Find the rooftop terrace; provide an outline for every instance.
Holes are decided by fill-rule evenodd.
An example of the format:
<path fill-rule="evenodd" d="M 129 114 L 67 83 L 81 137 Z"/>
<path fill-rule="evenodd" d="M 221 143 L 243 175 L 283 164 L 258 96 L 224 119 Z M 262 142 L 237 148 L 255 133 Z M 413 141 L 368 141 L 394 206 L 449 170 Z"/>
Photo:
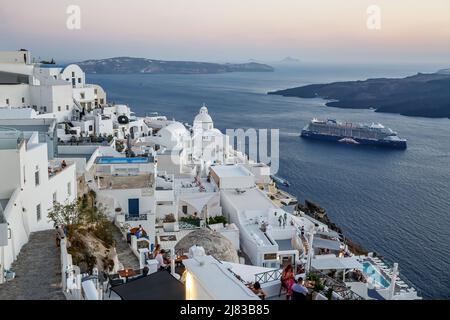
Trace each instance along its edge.
<path fill-rule="evenodd" d="M 152 188 L 154 180 L 153 175 L 149 174 L 140 174 L 142 175 L 126 176 L 112 176 L 110 175 L 98 176 L 96 180 L 97 180 L 98 186 L 100 190 L 111 189 L 139 189 Z"/>

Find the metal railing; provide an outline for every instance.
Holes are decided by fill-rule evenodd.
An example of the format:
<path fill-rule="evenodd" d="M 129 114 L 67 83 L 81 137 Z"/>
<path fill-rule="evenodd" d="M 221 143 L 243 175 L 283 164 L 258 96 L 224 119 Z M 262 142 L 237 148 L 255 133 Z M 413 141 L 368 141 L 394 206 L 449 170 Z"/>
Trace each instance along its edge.
<path fill-rule="evenodd" d="M 275 270 L 271 270 L 269 271 L 256 274 L 255 275 L 255 282 L 259 282 L 260 284 L 265 283 L 272 281 L 281 280 L 282 270 L 283 269 L 277 269 Z"/>
<path fill-rule="evenodd" d="M 147 220 L 148 214 L 144 214 L 134 215 L 125 214 L 125 221 L 138 221 Z"/>
<path fill-rule="evenodd" d="M 309 273 L 315 274 L 320 280 L 324 286 L 331 289 L 345 300 L 364 300 L 364 298 L 354 292 L 344 283 L 340 281 L 330 277 L 327 275 L 319 271 L 314 269 Z"/>

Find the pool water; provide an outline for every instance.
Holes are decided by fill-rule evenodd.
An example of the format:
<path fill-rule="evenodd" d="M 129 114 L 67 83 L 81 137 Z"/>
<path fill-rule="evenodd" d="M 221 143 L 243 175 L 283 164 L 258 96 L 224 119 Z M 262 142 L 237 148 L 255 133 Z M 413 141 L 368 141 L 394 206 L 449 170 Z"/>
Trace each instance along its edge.
<path fill-rule="evenodd" d="M 385 288 L 389 287 L 390 283 L 390 281 L 385 278 L 379 271 L 375 269 L 372 263 L 365 261 L 367 262 L 363 262 L 363 271 L 367 278 L 371 279 L 371 282 Z"/>
<path fill-rule="evenodd" d="M 151 160 L 150 159 L 146 157 L 133 158 L 113 157 L 101 157 L 97 159 L 97 163 L 100 164 L 114 164 L 141 163 L 147 163 Z"/>

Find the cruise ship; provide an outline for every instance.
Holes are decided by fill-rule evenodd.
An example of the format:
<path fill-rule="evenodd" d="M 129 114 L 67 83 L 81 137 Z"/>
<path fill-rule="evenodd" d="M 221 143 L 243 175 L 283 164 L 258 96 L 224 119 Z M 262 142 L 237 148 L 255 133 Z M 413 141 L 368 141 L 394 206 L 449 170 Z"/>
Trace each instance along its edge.
<path fill-rule="evenodd" d="M 407 145 L 407 140 L 399 137 L 396 132 L 386 127 L 379 123 L 374 123 L 370 124 L 364 123 L 341 122 L 333 119 L 322 120 L 314 118 L 304 128 L 301 132 L 301 137 L 310 138 L 320 140 L 330 141 L 348 144 L 363 145 L 371 145 L 395 148 L 400 149 L 406 149 Z"/>

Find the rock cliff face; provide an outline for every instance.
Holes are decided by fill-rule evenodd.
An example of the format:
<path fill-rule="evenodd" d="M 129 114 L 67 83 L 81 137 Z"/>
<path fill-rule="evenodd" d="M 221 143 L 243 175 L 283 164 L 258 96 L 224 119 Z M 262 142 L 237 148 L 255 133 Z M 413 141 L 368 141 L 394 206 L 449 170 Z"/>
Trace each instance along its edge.
<path fill-rule="evenodd" d="M 343 230 L 335 224 L 328 216 L 325 209 L 324 209 L 315 203 L 305 199 L 305 204 L 297 203 L 297 209 L 303 212 L 309 216 L 327 225 L 331 230 L 335 231 L 343 236 Z M 358 244 L 354 242 L 347 238 L 346 239 L 346 243 L 349 247 L 350 251 L 358 255 L 365 255 L 369 252 Z"/>
<path fill-rule="evenodd" d="M 400 79 L 384 78 L 370 79 L 363 81 L 358 81 L 336 82 L 328 84 L 315 84 L 283 90 L 268 93 L 272 94 L 293 97 L 309 98 L 320 97 L 325 99 L 334 100 L 325 104 L 330 107 L 361 109 L 373 109 L 377 112 L 396 113 L 408 116 L 419 116 L 436 118 L 443 117 L 450 118 L 450 69 L 443 69 L 437 73 L 427 74 L 419 73 L 415 75 Z"/>
<path fill-rule="evenodd" d="M 225 64 L 203 62 L 183 61 L 169 61 L 140 58 L 126 57 L 117 57 L 113 58 L 94 60 L 88 60 L 76 63 L 87 73 L 112 74 L 135 74 L 139 73 L 160 74 L 202 74 L 217 73 L 240 72 L 271 72 L 275 70 L 271 66 L 254 62 L 238 64 L 233 64 L 229 63 Z"/>

